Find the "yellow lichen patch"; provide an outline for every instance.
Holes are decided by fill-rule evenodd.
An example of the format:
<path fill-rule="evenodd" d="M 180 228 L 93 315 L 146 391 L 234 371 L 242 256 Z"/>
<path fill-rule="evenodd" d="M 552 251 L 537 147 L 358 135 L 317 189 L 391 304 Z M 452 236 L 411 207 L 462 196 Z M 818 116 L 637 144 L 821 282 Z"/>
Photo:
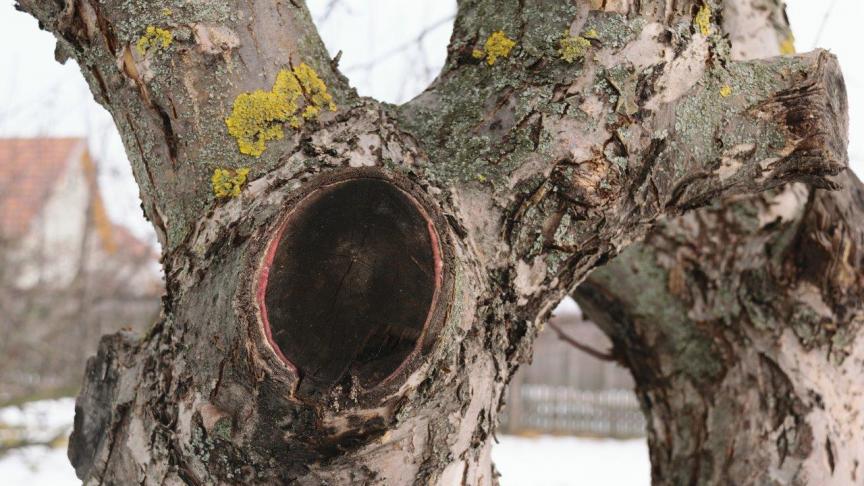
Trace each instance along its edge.
<path fill-rule="evenodd" d="M 136 47 L 141 56 L 144 56 L 149 50 L 153 49 L 157 50 L 169 47 L 173 41 L 173 35 L 171 31 L 150 25 L 146 28 L 145 33 L 137 40 Z"/>
<path fill-rule="evenodd" d="M 731 86 L 727 85 L 723 85 L 720 89 L 720 95 L 725 98 L 731 95 L 733 90 Z"/>
<path fill-rule="evenodd" d="M 316 118 L 324 108 L 335 112 L 336 106 L 325 84 L 313 69 L 305 64 L 301 64 L 291 70 L 283 69 L 277 74 L 277 78 L 271 91 L 258 90 L 238 95 L 234 102 L 231 115 L 225 120 L 229 134 L 236 138 L 241 153 L 258 157 L 266 150 L 266 141 L 281 139 L 284 134 L 282 125 L 286 123 L 295 128 L 301 127 L 305 121 Z M 299 114 L 301 98 L 306 105 Z"/>
<path fill-rule="evenodd" d="M 475 49 L 471 52 L 473 57 L 479 59 L 485 58 L 488 65 L 494 65 L 498 58 L 504 58 L 508 57 L 515 46 L 516 42 L 508 37 L 503 31 L 497 31 L 490 35 L 487 39 L 482 49 Z"/>
<path fill-rule="evenodd" d="M 584 57 L 587 50 L 591 45 L 589 40 L 582 36 L 573 36 L 566 32 L 560 42 L 560 46 L 558 52 L 562 59 L 569 63 L 573 62 Z"/>
<path fill-rule="evenodd" d="M 303 93 L 306 97 L 310 104 L 304 110 L 303 117 L 307 119 L 316 118 L 321 109 L 325 107 L 331 111 L 336 111 L 336 106 L 332 97 L 329 93 L 325 84 L 313 69 L 304 63 L 293 69 L 293 73 L 302 88 Z"/>
<path fill-rule="evenodd" d="M 596 29 L 592 28 L 582 33 L 582 37 L 586 38 L 587 39 L 591 39 L 598 40 L 599 38 L 599 34 Z"/>
<path fill-rule="evenodd" d="M 694 19 L 694 23 L 699 29 L 703 36 L 707 36 L 712 32 L 711 24 L 711 20 L 712 10 L 707 4 L 703 4 L 697 13 Z"/>
<path fill-rule="evenodd" d="M 781 41 L 779 45 L 780 53 L 784 55 L 796 54 L 795 41 L 794 37 L 790 32 L 786 38 Z"/>
<path fill-rule="evenodd" d="M 235 197 L 239 196 L 243 185 L 245 184 L 250 169 L 246 167 L 235 169 L 224 169 L 216 168 L 211 179 L 213 192 L 217 198 Z"/>
<path fill-rule="evenodd" d="M 168 7 L 164 7 L 161 11 L 162 15 L 167 16 L 171 16 L 173 15 L 173 11 L 169 8 Z"/>

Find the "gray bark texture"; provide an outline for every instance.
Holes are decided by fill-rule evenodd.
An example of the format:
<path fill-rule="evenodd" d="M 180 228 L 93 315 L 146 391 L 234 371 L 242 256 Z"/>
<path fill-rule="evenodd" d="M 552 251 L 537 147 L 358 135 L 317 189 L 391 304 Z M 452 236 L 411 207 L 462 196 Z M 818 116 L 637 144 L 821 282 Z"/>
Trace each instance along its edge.
<path fill-rule="evenodd" d="M 647 423 L 654 484 L 854 485 L 864 482 L 864 338 L 860 335 L 864 317 L 864 186 L 850 171 L 836 179 L 839 189 L 831 192 L 795 183 L 757 195 L 724 199 L 660 224 L 647 237 L 589 276 L 573 296 L 613 340 L 615 357 L 632 372 Z M 734 58 L 776 56 L 790 35 L 781 2 L 767 0 L 729 0 L 723 25 L 731 35 Z"/>
<path fill-rule="evenodd" d="M 848 179 L 836 179 L 846 166 L 847 120 L 843 80 L 835 58 L 824 51 L 753 61 L 738 61 L 722 26 L 723 6 L 713 1 L 460 1 L 445 68 L 425 93 L 399 107 L 357 96 L 327 54 L 302 1 L 17 0 L 58 38 L 58 59 L 76 58 L 97 99 L 115 116 L 140 187 L 144 211 L 162 239 L 167 288 L 161 318 L 146 336 L 118 334 L 104 338 L 79 395 L 69 456 L 84 484 L 497 484 L 489 453 L 503 390 L 517 367 L 530 359 L 533 340 L 553 306 L 595 269 L 644 237 L 657 224 L 722 198 L 743 197 L 801 182 L 830 198 L 848 191 Z M 800 455 L 802 436 L 792 424 L 785 428 L 784 457 Z M 660 365 L 679 356 L 660 354 L 649 365 L 661 382 L 679 379 Z M 426 282 L 406 294 L 403 273 L 416 271 Z M 782 397 L 764 399 L 782 411 L 808 406 Z M 835 216 L 850 206 L 837 199 L 818 214 Z M 727 356 L 703 354 L 705 367 L 723 368 Z M 755 302 L 775 296 L 767 275 Z M 827 236 L 825 254 L 834 258 L 842 253 Z M 738 404 L 740 388 L 715 398 Z M 354 328 L 331 316 L 363 317 Z M 699 326 L 683 321 L 681 332 L 697 333 Z M 296 310 L 289 304 L 308 301 L 313 308 Z M 327 226 L 338 219 L 349 231 Z M 773 390 L 792 390 L 780 380 Z"/>

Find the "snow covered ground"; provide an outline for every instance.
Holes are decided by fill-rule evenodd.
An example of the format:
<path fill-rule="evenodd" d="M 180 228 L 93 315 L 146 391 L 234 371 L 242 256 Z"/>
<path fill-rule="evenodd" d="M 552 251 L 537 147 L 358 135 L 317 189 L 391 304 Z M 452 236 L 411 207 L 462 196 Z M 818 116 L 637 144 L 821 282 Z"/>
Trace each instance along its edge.
<path fill-rule="evenodd" d="M 650 465 L 646 440 L 642 439 L 624 440 L 542 436 L 530 438 L 511 436 L 502 436 L 499 443 L 493 447 L 492 454 L 495 464 L 502 476 L 500 480 L 502 486 L 650 486 Z"/>
<path fill-rule="evenodd" d="M 650 468 L 645 440 L 616 440 L 542 436 L 528 438 L 503 435 L 493 449 L 493 459 L 502 475 L 501 486 L 647 486 L 650 482 Z M 66 440 L 56 440 L 58 436 L 66 437 L 71 430 L 74 413 L 74 400 L 70 398 L 27 403 L 21 407 L 0 408 L 0 483 L 4 486 L 75 486 L 80 485 L 66 457 Z M 31 442 L 51 442 L 51 446 L 31 446 L 14 449 L 3 454 L 3 443 L 11 437 L 12 433 Z"/>
<path fill-rule="evenodd" d="M 0 458 L 0 480 L 4 485 L 13 486 L 80 486 L 81 482 L 76 477 L 74 471 L 67 458 L 65 447 L 59 448 L 50 448 L 42 446 L 32 446 L 10 452 Z"/>
<path fill-rule="evenodd" d="M 72 427 L 74 416 L 74 398 L 63 398 L 55 400 L 45 400 L 27 403 L 21 406 L 0 408 L 0 484 L 7 486 L 67 486 L 80 485 L 66 456 L 67 439 Z M 24 440 L 29 443 L 43 443 L 49 445 L 34 445 L 12 449 L 4 454 L 3 445 Z"/>

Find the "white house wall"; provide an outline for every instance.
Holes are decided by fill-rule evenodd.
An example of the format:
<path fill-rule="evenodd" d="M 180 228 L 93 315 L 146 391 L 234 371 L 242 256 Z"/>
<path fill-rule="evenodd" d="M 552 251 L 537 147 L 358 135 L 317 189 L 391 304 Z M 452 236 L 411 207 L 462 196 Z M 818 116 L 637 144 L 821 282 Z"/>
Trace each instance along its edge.
<path fill-rule="evenodd" d="M 19 249 L 19 261 L 21 265 L 16 283 L 20 288 L 31 288 L 37 285 L 45 285 L 52 288 L 59 288 L 69 285 L 79 271 L 88 212 L 89 189 L 83 168 L 82 159 L 86 146 L 83 142 L 73 153 L 64 173 L 58 179 L 41 211 L 34 220 Z"/>

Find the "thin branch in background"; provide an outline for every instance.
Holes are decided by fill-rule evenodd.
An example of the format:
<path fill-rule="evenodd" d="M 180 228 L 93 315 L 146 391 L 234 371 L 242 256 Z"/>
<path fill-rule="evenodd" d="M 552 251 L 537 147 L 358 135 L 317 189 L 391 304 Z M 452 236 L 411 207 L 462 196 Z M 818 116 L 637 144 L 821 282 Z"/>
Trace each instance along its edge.
<path fill-rule="evenodd" d="M 327 5 L 323 14 L 319 17 L 315 19 L 316 24 L 320 25 L 328 21 L 332 14 L 333 14 L 337 7 L 341 7 L 345 9 L 347 13 L 351 14 L 352 12 L 348 6 L 344 4 L 343 0 L 330 0 Z"/>
<path fill-rule="evenodd" d="M 550 320 L 546 322 L 550 328 L 557 334 L 558 338 L 564 341 L 579 350 L 599 360 L 615 362 L 616 360 L 611 353 L 604 353 L 579 342 L 565 333 L 554 321 Z"/>
<path fill-rule="evenodd" d="M 837 3 L 837 0 L 832 0 L 832 1 L 825 13 L 823 17 L 816 35 L 813 44 L 812 49 L 817 48 L 828 22 L 829 17 Z"/>
<path fill-rule="evenodd" d="M 422 30 L 417 37 L 409 41 L 399 45 L 389 50 L 377 57 L 365 63 L 352 65 L 347 67 L 342 71 L 346 72 L 360 70 L 366 70 L 374 68 L 375 65 L 396 55 L 420 43 L 422 43 L 426 36 L 437 29 L 452 22 L 456 15 L 451 15 L 442 18 L 431 24 Z"/>

